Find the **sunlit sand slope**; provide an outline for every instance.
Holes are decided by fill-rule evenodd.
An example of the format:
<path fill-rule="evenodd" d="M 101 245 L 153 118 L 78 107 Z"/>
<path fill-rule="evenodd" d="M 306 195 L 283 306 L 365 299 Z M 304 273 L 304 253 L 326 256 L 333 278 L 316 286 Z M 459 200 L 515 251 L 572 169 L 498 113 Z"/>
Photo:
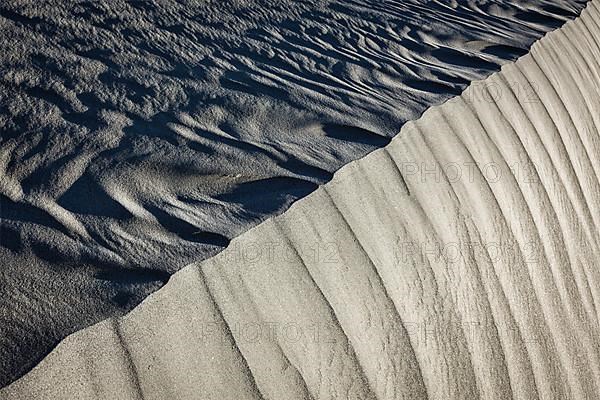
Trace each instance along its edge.
<path fill-rule="evenodd" d="M 282 213 L 293 203 L 326 182 L 342 166 L 388 144 L 406 121 L 416 119 L 427 109 L 461 93 L 471 81 L 483 79 L 528 51 L 534 41 L 579 15 L 587 0 L 180 0 L 100 0 L 71 2 L 62 0 L 2 0 L 0 10 L 0 388 L 28 372 L 67 335 L 105 319 L 123 315 L 167 282 L 172 274 L 191 263 L 207 259 L 227 247 L 230 240 L 268 218 Z"/>
<path fill-rule="evenodd" d="M 68 337 L 28 375 L 0 392 L 3 399 L 398 399 L 600 399 L 600 269 L 600 132 L 600 2 L 593 0 L 579 18 L 535 43 L 530 53 L 484 81 L 474 83 L 461 96 L 429 110 L 418 120 L 406 124 L 388 146 L 342 168 L 331 181 L 292 206 L 288 211 L 261 224 L 232 241 L 227 250 L 203 262 L 189 266 L 174 275 L 170 282 L 123 318 L 108 320 Z"/>

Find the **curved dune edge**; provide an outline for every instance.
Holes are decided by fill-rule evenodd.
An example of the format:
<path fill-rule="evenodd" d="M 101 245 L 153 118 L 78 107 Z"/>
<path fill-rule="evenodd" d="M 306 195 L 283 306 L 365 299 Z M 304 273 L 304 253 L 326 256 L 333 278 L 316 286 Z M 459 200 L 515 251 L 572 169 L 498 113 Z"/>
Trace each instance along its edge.
<path fill-rule="evenodd" d="M 2 399 L 209 399 L 399 398 L 462 399 L 587 399 L 600 398 L 600 347 L 598 303 L 600 299 L 600 179 L 600 1 L 592 0 L 579 17 L 535 43 L 530 53 L 483 81 L 474 83 L 459 97 L 430 109 L 418 120 L 406 124 L 388 146 L 342 168 L 329 183 L 293 205 L 286 213 L 271 219 L 233 240 L 228 249 L 207 261 L 191 265 L 174 275 L 168 284 L 123 318 L 108 320 L 71 335 L 26 376 L 0 391 Z"/>
<path fill-rule="evenodd" d="M 191 263 L 207 259 L 226 248 L 231 239 L 288 207 L 329 180 L 340 167 L 388 144 L 406 121 L 416 119 L 428 108 L 461 93 L 471 81 L 482 79 L 528 51 L 534 41 L 579 15 L 589 0 L 469 0 L 435 1 L 414 0 L 224 1 L 138 1 L 120 0 L 76 2 L 4 0 L 0 4 L 0 238 L 0 389 L 26 374 L 66 336 L 108 318 L 124 315 L 167 282 L 172 274 Z"/>

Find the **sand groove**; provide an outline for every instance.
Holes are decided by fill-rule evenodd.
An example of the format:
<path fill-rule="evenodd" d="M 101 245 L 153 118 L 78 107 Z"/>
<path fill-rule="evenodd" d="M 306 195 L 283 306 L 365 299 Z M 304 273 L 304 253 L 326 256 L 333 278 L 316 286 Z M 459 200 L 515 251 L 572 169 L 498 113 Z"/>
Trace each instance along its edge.
<path fill-rule="evenodd" d="M 477 85 L 484 85 L 487 97 L 473 97 L 470 90 L 440 106 L 430 108 L 419 120 L 407 123 L 388 146 L 342 168 L 331 181 L 292 206 L 286 213 L 268 220 L 233 240 L 226 251 L 176 273 L 167 285 L 117 322 L 106 321 L 69 336 L 29 374 L 1 391 L 1 399 L 356 399 L 600 399 L 600 273 L 597 266 L 600 259 L 600 113 L 600 13 L 597 0 L 593 0 L 579 18 L 539 40 L 528 54 Z M 524 95 L 515 88 L 534 87 L 534 97 Z"/>

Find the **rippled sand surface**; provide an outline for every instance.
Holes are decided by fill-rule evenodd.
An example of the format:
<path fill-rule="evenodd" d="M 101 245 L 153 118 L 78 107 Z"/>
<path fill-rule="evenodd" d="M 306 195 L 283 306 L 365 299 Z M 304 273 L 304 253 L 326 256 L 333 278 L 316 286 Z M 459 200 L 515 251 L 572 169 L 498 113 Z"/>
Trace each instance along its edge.
<path fill-rule="evenodd" d="M 227 246 L 230 240 L 327 182 L 341 166 L 389 143 L 406 121 L 418 118 L 426 109 L 462 92 L 471 81 L 482 79 L 527 52 L 534 41 L 581 13 L 585 1 L 526 1 L 214 1 L 98 1 L 73 4 L 60 1 L 4 1 L 0 6 L 0 181 L 0 385 L 6 385 L 30 369 L 66 335 L 101 320 L 123 314 L 161 286 L 182 266 L 211 257 Z M 535 96 L 535 83 L 511 88 L 525 97 Z M 474 96 L 490 94 L 477 88 Z"/>

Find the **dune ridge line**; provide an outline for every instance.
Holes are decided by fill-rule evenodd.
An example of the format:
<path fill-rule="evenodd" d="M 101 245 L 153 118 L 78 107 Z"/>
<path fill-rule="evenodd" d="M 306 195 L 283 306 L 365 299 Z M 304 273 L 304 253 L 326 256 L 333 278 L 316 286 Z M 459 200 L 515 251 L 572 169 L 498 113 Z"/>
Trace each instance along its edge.
<path fill-rule="evenodd" d="M 600 399 L 600 272 L 597 267 L 600 255 L 600 1 L 592 0 L 578 18 L 538 40 L 528 53 L 483 81 L 475 82 L 460 96 L 428 110 L 417 120 L 406 123 L 389 145 L 341 168 L 330 181 L 283 212 L 232 240 L 228 248 L 214 257 L 179 270 L 166 285 L 122 318 L 110 319 L 71 335 L 27 375 L 0 391 L 1 399 L 213 399 L 558 399 Z"/>
<path fill-rule="evenodd" d="M 72 4 L 61 0 L 33 1 L 5 0 L 0 5 L 0 273 L 0 388 L 26 374 L 68 335 L 103 320 L 125 314 L 166 283 L 172 274 L 189 264 L 209 258 L 226 248 L 230 240 L 270 217 L 284 212 L 291 204 L 327 182 L 340 167 L 388 144 L 406 121 L 417 119 L 426 109 L 460 93 L 473 81 L 486 78 L 503 64 L 527 53 L 534 41 L 579 15 L 588 0 L 464 0 L 442 1 L 404 0 L 285 0 L 161 1 L 97 0 Z"/>

